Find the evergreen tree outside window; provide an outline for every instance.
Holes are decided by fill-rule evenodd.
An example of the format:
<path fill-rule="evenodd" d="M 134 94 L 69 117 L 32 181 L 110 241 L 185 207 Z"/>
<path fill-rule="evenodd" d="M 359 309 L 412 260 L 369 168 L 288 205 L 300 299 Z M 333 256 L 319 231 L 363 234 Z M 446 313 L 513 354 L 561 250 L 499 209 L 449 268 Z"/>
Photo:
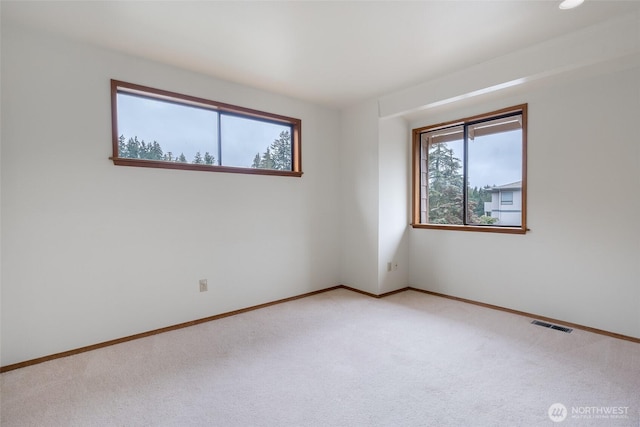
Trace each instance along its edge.
<path fill-rule="evenodd" d="M 526 104 L 486 114 L 443 124 L 414 129 L 413 224 L 414 228 L 430 228 L 472 231 L 489 231 L 522 234 L 526 231 Z M 507 183 L 518 184 L 507 192 L 497 190 Z"/>

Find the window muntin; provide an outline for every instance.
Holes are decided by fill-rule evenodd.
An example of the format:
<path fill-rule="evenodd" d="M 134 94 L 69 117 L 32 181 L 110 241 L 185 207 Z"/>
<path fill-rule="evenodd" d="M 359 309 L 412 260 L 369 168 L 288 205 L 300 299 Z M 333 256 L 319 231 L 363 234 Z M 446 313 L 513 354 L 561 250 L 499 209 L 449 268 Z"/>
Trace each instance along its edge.
<path fill-rule="evenodd" d="M 526 104 L 486 114 L 439 125 L 414 129 L 414 195 L 413 226 L 423 228 L 437 228 L 518 233 L 525 233 L 526 200 Z M 511 192 L 510 205 L 502 206 L 502 201 L 509 204 L 509 195 L 501 196 L 507 192 Z"/>
<path fill-rule="evenodd" d="M 118 81 L 112 80 L 113 154 L 113 162 L 119 165 L 277 175 L 301 176 L 300 136 L 301 120 L 272 114 Z"/>

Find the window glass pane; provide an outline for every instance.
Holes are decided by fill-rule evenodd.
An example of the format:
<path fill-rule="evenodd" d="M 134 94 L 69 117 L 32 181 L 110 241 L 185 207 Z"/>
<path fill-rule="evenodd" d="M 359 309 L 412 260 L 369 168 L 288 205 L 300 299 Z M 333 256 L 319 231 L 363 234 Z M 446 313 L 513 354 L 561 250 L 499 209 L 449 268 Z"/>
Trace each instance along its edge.
<path fill-rule="evenodd" d="M 519 120 L 520 116 L 513 118 L 496 120 L 493 127 L 491 121 L 469 127 L 468 156 L 468 190 L 467 219 L 468 223 L 476 224 L 506 226 L 520 226 L 522 214 L 521 200 L 522 176 L 522 131 Z M 506 192 L 511 192 L 511 204 L 502 203 L 505 199 Z M 474 132 L 474 126 L 478 128 L 479 132 Z M 492 129 L 488 133 L 485 129 Z"/>
<path fill-rule="evenodd" d="M 221 114 L 222 165 L 229 166 L 246 167 L 292 171 L 292 149 L 291 138 L 292 130 L 290 126 L 225 114 Z"/>
<path fill-rule="evenodd" d="M 426 189 L 428 193 L 427 210 L 428 222 L 432 224 L 463 224 L 463 140 L 462 127 L 454 130 L 448 130 L 446 134 L 442 131 L 436 131 L 425 134 L 428 145 L 428 184 Z"/>
<path fill-rule="evenodd" d="M 217 112 L 211 110 L 123 93 L 117 93 L 118 111 L 118 157 L 202 164 L 217 164 Z"/>

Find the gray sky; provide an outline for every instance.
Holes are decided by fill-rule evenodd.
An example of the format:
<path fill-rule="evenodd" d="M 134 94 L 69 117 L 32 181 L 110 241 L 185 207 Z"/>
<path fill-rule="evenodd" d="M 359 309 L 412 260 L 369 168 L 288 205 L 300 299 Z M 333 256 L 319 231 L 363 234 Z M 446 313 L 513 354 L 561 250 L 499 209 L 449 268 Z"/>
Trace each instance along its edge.
<path fill-rule="evenodd" d="M 162 147 L 164 153 L 171 151 L 174 157 L 183 153 L 190 163 L 198 150 L 203 157 L 207 151 L 218 159 L 217 132 L 217 113 L 211 110 L 181 105 L 124 94 L 118 94 L 118 135 L 124 135 L 127 140 L 131 137 L 136 136 L 147 143 L 157 141 Z M 256 154 L 262 154 L 271 143 L 279 137 L 280 132 L 291 129 L 287 126 L 223 115 L 221 119 L 222 126 L 222 151 L 223 165 L 233 166 L 250 167 Z"/>
<path fill-rule="evenodd" d="M 517 130 L 478 137 L 469 142 L 468 170 L 469 178 L 470 187 L 498 186 L 522 180 L 522 143 L 521 130 Z M 462 141 L 448 143 L 449 148 L 454 149 L 454 155 L 459 159 L 463 160 Z"/>

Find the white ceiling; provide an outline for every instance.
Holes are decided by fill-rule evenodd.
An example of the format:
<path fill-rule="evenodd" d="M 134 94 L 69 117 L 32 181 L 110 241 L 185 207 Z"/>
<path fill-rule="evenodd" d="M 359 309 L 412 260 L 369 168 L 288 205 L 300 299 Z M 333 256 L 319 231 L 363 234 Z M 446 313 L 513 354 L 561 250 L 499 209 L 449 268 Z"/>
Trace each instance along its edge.
<path fill-rule="evenodd" d="M 563 11 L 558 8 L 559 1 L 327 1 L 314 2 L 308 1 L 195 1 L 148 2 L 112 1 L 39 2 L 3 0 L 0 4 L 3 24 L 10 21 L 52 32 L 114 50 L 206 74 L 219 78 L 333 107 L 341 107 L 415 85 L 443 75 L 603 21 L 640 8 L 640 1 L 587 1 L 577 9 Z"/>

